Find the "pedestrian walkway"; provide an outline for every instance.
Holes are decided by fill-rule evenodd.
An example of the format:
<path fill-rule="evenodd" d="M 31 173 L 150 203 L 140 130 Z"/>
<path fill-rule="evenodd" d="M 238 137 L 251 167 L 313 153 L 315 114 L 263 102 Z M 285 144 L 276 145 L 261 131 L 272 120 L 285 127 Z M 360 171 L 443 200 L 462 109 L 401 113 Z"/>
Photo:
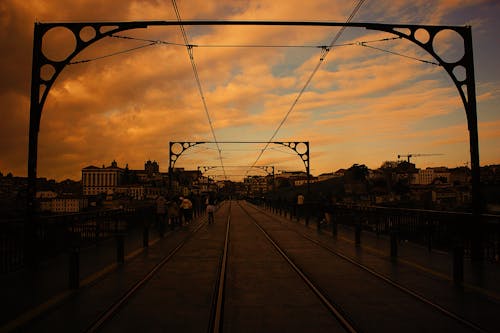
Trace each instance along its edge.
<path fill-rule="evenodd" d="M 453 284 L 453 254 L 436 249 L 429 251 L 426 246 L 413 243 L 403 239 L 398 240 L 398 252 L 396 262 L 390 256 L 390 240 L 388 235 L 377 235 L 373 232 L 363 231 L 361 237 L 361 244 L 356 247 L 355 240 L 355 229 L 350 226 L 338 225 L 338 233 L 335 239 L 335 245 L 344 251 L 353 255 L 357 255 L 362 252 L 371 254 L 397 264 L 403 267 L 406 266 L 421 272 L 449 282 Z M 467 289 L 473 290 L 500 301 L 500 264 L 497 262 L 484 262 L 479 264 L 471 262 L 470 258 L 466 257 L 464 261 L 464 280 L 463 287 Z M 330 225 L 322 225 L 320 234 L 316 235 L 327 241 L 333 237 Z M 311 223 L 306 226 L 303 220 L 299 222 L 293 222 L 308 228 L 307 229 L 310 234 L 318 234 L 316 223 Z M 282 218 L 285 221 L 290 221 Z"/>
<path fill-rule="evenodd" d="M 69 253 L 64 253 L 58 256 L 39 263 L 35 271 L 24 270 L 0 276 L 0 293 L 3 299 L 0 314 L 0 328 L 14 327 L 21 323 L 28 321 L 61 302 L 71 296 L 75 292 L 69 289 Z M 88 247 L 80 250 L 80 287 L 86 287 L 101 277 L 118 268 L 116 239 L 110 238 Z M 144 251 L 143 246 L 143 231 L 140 227 L 131 231 L 124 240 L 125 260 L 129 261 Z M 151 229 L 149 245 L 153 246 L 159 239 L 158 233 Z"/>

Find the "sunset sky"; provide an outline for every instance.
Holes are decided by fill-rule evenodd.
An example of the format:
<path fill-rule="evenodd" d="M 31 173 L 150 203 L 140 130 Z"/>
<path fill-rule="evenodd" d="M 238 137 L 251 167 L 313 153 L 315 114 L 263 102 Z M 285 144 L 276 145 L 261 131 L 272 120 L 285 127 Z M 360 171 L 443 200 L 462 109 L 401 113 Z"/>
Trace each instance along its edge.
<path fill-rule="evenodd" d="M 62 180 L 68 178 L 80 180 L 82 168 L 89 165 L 103 166 L 116 159 L 118 166 L 141 170 L 148 159 L 159 161 L 161 171 L 168 171 L 170 141 L 214 141 L 214 133 L 218 141 L 310 141 L 312 175 L 348 167 L 357 162 L 376 169 L 386 160 L 397 160 L 397 154 L 434 154 L 414 158 L 417 167 L 438 166 L 461 167 L 470 161 L 467 125 L 463 104 L 455 87 L 443 68 L 407 57 L 433 62 L 433 58 L 417 46 L 402 39 L 374 42 L 369 45 L 407 56 L 403 57 L 358 45 L 338 46 L 329 52 L 295 106 L 294 102 L 321 58 L 321 45 L 328 45 L 339 31 L 339 27 L 185 26 L 189 43 L 199 46 L 193 48 L 194 61 L 206 104 L 205 110 L 186 47 L 178 25 L 127 31 L 117 34 L 137 39 L 105 38 L 78 55 L 75 61 L 99 59 L 67 66 L 52 87 L 43 110 L 39 141 L 38 176 Z M 171 0 L 124 0 L 1 0 L 0 5 L 0 172 L 26 176 L 33 30 L 35 22 L 67 22 L 177 20 Z M 366 0 L 351 22 L 472 26 L 474 50 L 481 165 L 500 164 L 500 0 Z M 345 22 L 358 2 L 351 0 L 288 0 L 284 1 L 176 0 L 182 20 L 253 20 Z M 285 147 L 271 145 L 261 154 L 264 144 L 239 144 L 219 143 L 227 177 L 236 179 L 246 174 L 264 174 L 248 166 L 274 166 L 276 170 L 304 170 L 301 158 Z M 176 167 L 221 166 L 216 144 L 206 144 L 190 148 L 177 161 Z M 63 57 L 71 48 L 71 39 L 62 31 L 51 31 L 44 40 L 44 53 L 53 58 Z M 335 45 L 391 38 L 390 34 L 358 28 L 346 28 Z M 442 33 L 434 47 L 448 60 L 461 54 L 456 35 Z M 167 42 L 120 53 L 147 44 L 139 39 Z M 218 178 L 224 173 L 220 167 L 209 172 Z M 220 47 L 242 45 L 253 47 Z M 289 116 L 277 130 L 289 111 Z M 207 111 L 213 126 L 212 133 Z"/>

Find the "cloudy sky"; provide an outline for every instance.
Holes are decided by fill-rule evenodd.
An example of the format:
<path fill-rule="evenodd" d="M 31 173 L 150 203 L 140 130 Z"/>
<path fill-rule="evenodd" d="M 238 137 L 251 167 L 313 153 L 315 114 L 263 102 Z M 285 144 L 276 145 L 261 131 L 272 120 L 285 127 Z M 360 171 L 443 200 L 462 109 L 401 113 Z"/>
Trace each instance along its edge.
<path fill-rule="evenodd" d="M 77 56 L 73 61 L 92 60 L 67 66 L 58 78 L 49 94 L 43 110 L 39 139 L 38 176 L 59 179 L 81 179 L 81 168 L 92 164 L 101 166 L 115 160 L 122 166 L 139 169 L 147 159 L 159 161 L 161 171 L 168 170 L 169 142 L 190 141 L 236 141 L 310 141 L 311 173 L 315 175 L 360 163 L 376 169 L 386 160 L 396 160 L 398 154 L 431 154 L 413 158 L 418 167 L 437 166 L 460 167 L 469 162 L 469 146 L 464 107 L 455 87 L 443 68 L 430 64 L 434 59 L 419 47 L 402 39 L 373 42 L 366 45 L 405 55 L 399 56 L 355 43 L 394 37 L 385 33 L 356 28 L 345 29 L 308 84 L 308 80 L 322 55 L 320 45 L 329 45 L 339 31 L 339 27 L 184 26 L 189 43 L 194 44 L 193 57 L 205 103 L 205 109 L 179 26 L 170 26 L 128 31 L 117 34 L 135 39 L 106 38 L 92 45 Z M 67 22 L 177 20 L 171 1 L 151 0 L 124 1 L 120 0 L 1 0 L 0 8 L 0 172 L 26 176 L 32 48 L 34 22 Z M 474 49 L 481 165 L 500 163 L 500 36 L 500 2 L 495 0 L 365 0 L 352 22 L 366 22 L 472 26 Z M 249 0 L 176 0 L 182 20 L 346 21 L 358 2 L 353 0 Z M 220 152 L 214 143 L 195 146 L 185 151 L 175 165 L 193 170 L 200 166 L 218 166 L 209 172 L 218 178 L 224 173 L 233 179 L 246 174 L 262 174 L 262 170 L 250 166 L 274 166 L 276 170 L 304 170 L 300 157 L 287 147 L 254 143 L 219 143 Z M 73 47 L 75 39 L 62 28 L 48 32 L 43 41 L 44 54 L 54 60 L 63 59 Z M 443 33 L 435 40 L 435 49 L 446 59 L 454 60 L 461 55 L 460 39 L 452 33 Z M 147 43 L 140 39 L 166 42 L 143 47 Z M 90 32 L 82 31 L 82 39 Z"/>

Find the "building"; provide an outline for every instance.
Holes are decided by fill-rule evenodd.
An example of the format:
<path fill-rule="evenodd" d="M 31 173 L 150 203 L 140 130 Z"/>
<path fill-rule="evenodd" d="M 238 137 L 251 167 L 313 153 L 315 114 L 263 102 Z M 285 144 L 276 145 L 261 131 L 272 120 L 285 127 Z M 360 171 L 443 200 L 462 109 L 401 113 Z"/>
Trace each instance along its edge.
<path fill-rule="evenodd" d="M 51 199 L 51 212 L 56 213 L 77 213 L 82 211 L 88 207 L 88 198 L 76 197 L 60 197 Z"/>
<path fill-rule="evenodd" d="M 293 185 L 297 187 L 307 185 L 308 183 L 310 184 L 314 183 L 318 181 L 318 179 L 319 178 L 310 176 L 308 179 L 307 175 L 305 178 L 298 178 L 293 180 Z"/>
<path fill-rule="evenodd" d="M 150 178 L 154 176 L 155 174 L 159 174 L 159 164 L 155 161 L 152 162 L 149 160 L 145 163 L 144 170 Z"/>
<path fill-rule="evenodd" d="M 146 197 L 147 191 L 146 193 L 146 188 L 142 185 L 136 184 L 138 185 L 127 185 L 117 186 L 115 189 L 115 193 L 119 193 L 136 200 L 144 200 Z"/>
<path fill-rule="evenodd" d="M 329 179 L 335 178 L 339 178 L 343 176 L 343 174 L 341 174 L 334 172 L 330 172 L 332 173 L 323 173 L 318 176 L 317 179 L 320 182 L 325 181 Z"/>
<path fill-rule="evenodd" d="M 269 184 L 268 186 L 269 181 L 267 177 L 261 176 L 248 176 L 244 179 L 244 183 L 247 188 L 247 195 L 252 197 L 257 196 L 261 196 L 269 191 Z"/>
<path fill-rule="evenodd" d="M 415 184 L 422 185 L 428 185 L 433 183 L 437 179 L 441 180 L 444 183 L 450 183 L 450 171 L 446 168 L 440 167 L 438 168 L 427 168 L 424 170 L 419 170 L 417 178 Z"/>
<path fill-rule="evenodd" d="M 95 195 L 103 193 L 114 193 L 117 186 L 121 184 L 123 175 L 124 173 L 124 169 L 118 167 L 117 162 L 113 161 L 110 166 L 106 167 L 104 166 L 101 168 L 94 166 L 89 166 L 82 169 L 82 183 L 83 195 Z"/>
<path fill-rule="evenodd" d="M 276 175 L 276 177 L 290 179 L 307 178 L 307 173 L 304 171 L 285 171 L 283 170 L 282 172 Z"/>
<path fill-rule="evenodd" d="M 36 194 L 36 199 L 52 199 L 57 197 L 58 196 L 56 192 L 49 190 L 45 190 L 43 191 L 37 191 Z"/>

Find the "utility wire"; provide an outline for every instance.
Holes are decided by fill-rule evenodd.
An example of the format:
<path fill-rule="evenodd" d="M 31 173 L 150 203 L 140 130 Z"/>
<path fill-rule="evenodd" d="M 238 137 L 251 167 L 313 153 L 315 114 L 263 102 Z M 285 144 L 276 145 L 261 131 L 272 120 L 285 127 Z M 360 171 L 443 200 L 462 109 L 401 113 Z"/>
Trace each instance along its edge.
<path fill-rule="evenodd" d="M 331 46 L 323 45 L 292 45 L 270 44 L 186 44 L 171 42 L 160 40 L 145 39 L 141 38 L 119 35 L 111 35 L 107 37 L 131 40 L 143 41 L 158 44 L 162 44 L 176 46 L 198 48 L 315 48 L 324 49 Z M 370 43 L 400 39 L 403 37 L 396 37 L 384 38 L 373 40 L 332 45 L 331 47 L 337 47 L 358 45 L 361 43 Z"/>
<path fill-rule="evenodd" d="M 120 39 L 135 40 L 141 41 L 150 42 L 158 44 L 164 44 L 169 45 L 187 47 L 185 46 L 190 46 L 190 45 L 178 43 L 170 42 L 159 40 L 153 40 L 140 38 L 127 36 L 120 35 L 116 35 L 112 34 L 113 35 L 109 35 L 109 37 Z"/>
<path fill-rule="evenodd" d="M 97 57 L 83 60 L 70 62 L 69 65 L 79 64 L 101 59 L 121 54 L 137 50 L 143 48 L 158 44 L 158 43 L 154 41 L 147 44 L 128 49 L 116 52 L 110 54 Z"/>
<path fill-rule="evenodd" d="M 260 159 L 265 151 L 269 146 L 287 119 L 290 114 L 294 109 L 304 92 L 307 88 L 321 65 L 331 49 L 340 37 L 345 30 L 346 26 L 342 26 L 330 43 L 329 46 L 322 49 L 319 61 L 306 81 L 306 82 L 298 94 L 285 116 L 276 129 L 273 134 L 259 154 L 257 158 L 251 167 L 254 167 Z M 365 0 L 359 0 L 358 4 L 355 7 L 346 21 L 346 24 L 350 22 L 360 8 L 364 1 Z"/>
<path fill-rule="evenodd" d="M 411 59 L 424 63 L 431 64 L 437 66 L 441 66 L 440 64 L 435 62 L 417 58 L 392 51 L 383 49 L 368 45 L 365 44 L 367 43 L 361 42 L 358 45 L 369 48 L 392 54 L 395 55 Z"/>
<path fill-rule="evenodd" d="M 296 153 L 288 151 L 280 150 L 282 149 L 272 148 L 267 148 L 270 150 L 276 151 L 282 153 L 290 155 L 297 155 Z"/>
<path fill-rule="evenodd" d="M 193 46 L 189 44 L 187 35 L 182 22 L 179 10 L 176 3 L 176 0 L 172 0 L 172 3 L 179 25 L 186 47 L 190 60 L 200 96 L 201 97 L 205 112 L 210 126 L 211 132 L 217 147 L 218 151 L 219 158 L 224 175 L 225 171 L 221 151 L 221 149 L 217 140 L 212 121 L 210 116 L 205 98 L 201 84 L 193 54 Z"/>
<path fill-rule="evenodd" d="M 70 65 L 85 63 L 133 51 L 143 48 L 156 45 L 166 45 L 186 47 L 211 48 L 318 48 L 325 49 L 329 46 L 321 45 L 265 45 L 251 44 L 229 45 L 222 44 L 218 45 L 206 44 L 187 44 L 177 43 L 160 40 L 155 40 L 119 35 L 111 35 L 107 37 L 121 39 L 143 41 L 148 43 L 143 45 L 101 56 L 78 61 L 69 62 Z M 338 47 L 360 45 L 370 47 L 365 44 L 400 39 L 403 37 L 393 37 L 367 41 L 355 42 L 334 45 L 333 47 Z M 424 60 L 413 58 L 393 52 L 373 47 L 372 48 L 420 61 L 435 64 Z"/>

